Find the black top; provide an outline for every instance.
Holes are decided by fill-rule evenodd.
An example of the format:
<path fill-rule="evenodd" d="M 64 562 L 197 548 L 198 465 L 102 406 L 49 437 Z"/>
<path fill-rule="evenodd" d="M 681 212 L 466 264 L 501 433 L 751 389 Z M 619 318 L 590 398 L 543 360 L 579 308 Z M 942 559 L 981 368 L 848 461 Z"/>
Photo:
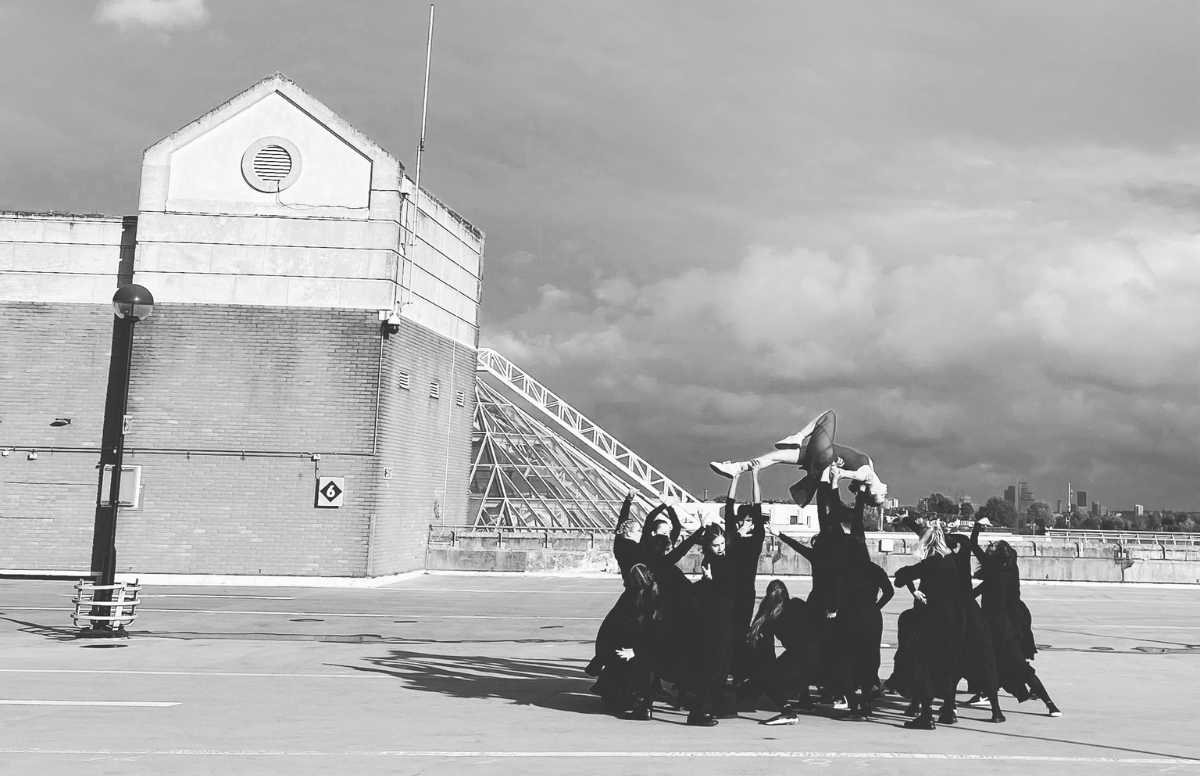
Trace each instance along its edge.
<path fill-rule="evenodd" d="M 881 611 L 894 595 L 893 587 L 887 573 L 878 565 L 869 561 L 850 563 L 843 571 L 841 592 L 842 596 L 841 601 L 844 609 L 864 609 L 868 607 L 877 607 Z"/>
<path fill-rule="evenodd" d="M 714 555 L 706 552 L 701 566 L 709 570 L 710 577 L 700 580 L 697 584 L 698 592 L 708 598 L 713 598 L 732 595 L 734 591 L 734 574 L 732 560 L 728 554 L 728 543 L 725 555 Z"/>
<path fill-rule="evenodd" d="M 895 586 L 899 587 L 920 580 L 920 590 L 927 596 L 927 604 L 932 605 L 957 600 L 956 585 L 956 567 L 953 558 L 936 553 L 916 564 L 901 568 L 895 573 Z"/>
<path fill-rule="evenodd" d="M 967 550 L 967 542 L 962 536 L 948 535 L 945 542 L 953 552 L 952 556 L 955 567 L 955 589 L 960 601 L 966 602 L 972 599 L 974 595 L 971 571 L 970 554 Z M 905 516 L 900 522 L 919 536 L 923 536 L 926 529 L 918 524 L 912 516 Z"/>
<path fill-rule="evenodd" d="M 700 539 L 703 527 L 695 532 L 664 556 L 653 557 L 646 555 L 643 561 L 650 570 L 660 588 L 665 594 L 688 589 L 692 583 L 676 564 L 681 560 Z"/>
<path fill-rule="evenodd" d="M 766 519 L 760 504 L 745 504 L 735 513 L 733 499 L 726 498 L 724 517 L 727 555 L 732 577 L 731 582 L 734 588 L 741 591 L 753 590 L 758 568 L 758 564 L 765 538 L 764 526 Z M 753 529 L 749 536 L 741 536 L 736 528 L 746 514 L 752 519 Z"/>
<path fill-rule="evenodd" d="M 770 623 L 764 626 L 761 632 L 761 638 L 772 639 L 777 638 L 785 649 L 796 649 L 801 647 L 806 636 L 811 636 L 814 626 L 812 610 L 804 599 L 792 597 L 786 601 L 782 612 Z"/>
<path fill-rule="evenodd" d="M 971 534 L 971 550 L 979 562 L 981 575 L 983 582 L 974 590 L 974 595 L 982 596 L 980 604 L 985 613 L 991 611 L 1007 613 L 1010 600 L 1019 590 L 1019 575 L 1016 569 L 983 551 L 979 545 L 978 538 L 982 525 L 976 521 Z"/>

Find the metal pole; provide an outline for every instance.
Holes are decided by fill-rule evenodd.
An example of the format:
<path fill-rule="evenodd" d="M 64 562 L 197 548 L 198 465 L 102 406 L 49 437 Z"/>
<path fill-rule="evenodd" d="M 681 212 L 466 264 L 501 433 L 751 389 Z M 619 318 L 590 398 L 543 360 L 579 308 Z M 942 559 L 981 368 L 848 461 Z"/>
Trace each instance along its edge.
<path fill-rule="evenodd" d="M 96 585 L 110 585 L 114 584 L 116 555 L 115 545 L 117 517 L 119 508 L 120 486 L 124 449 L 124 419 L 127 411 L 134 327 L 134 321 L 114 317 L 113 346 L 110 358 L 110 369 L 105 409 L 101 457 L 101 483 L 105 468 L 111 467 L 107 507 L 102 494 L 98 494 L 91 563 L 91 571 L 98 574 Z M 96 601 L 111 601 L 111 591 L 97 590 L 95 596 Z M 96 617 L 108 614 L 107 607 L 94 607 L 91 613 Z M 92 630 L 108 630 L 112 627 L 106 623 L 96 623 Z"/>
<path fill-rule="evenodd" d="M 411 301 L 412 289 L 413 259 L 412 252 L 415 245 L 415 230 L 417 219 L 420 190 L 423 151 L 425 146 L 429 84 L 429 77 L 431 66 L 432 38 L 434 25 L 434 5 L 431 3 L 427 39 L 427 53 L 423 92 L 423 100 L 421 130 L 416 156 L 414 190 L 409 202 L 409 208 L 410 214 L 407 258 L 408 272 L 407 288 L 409 300 Z"/>

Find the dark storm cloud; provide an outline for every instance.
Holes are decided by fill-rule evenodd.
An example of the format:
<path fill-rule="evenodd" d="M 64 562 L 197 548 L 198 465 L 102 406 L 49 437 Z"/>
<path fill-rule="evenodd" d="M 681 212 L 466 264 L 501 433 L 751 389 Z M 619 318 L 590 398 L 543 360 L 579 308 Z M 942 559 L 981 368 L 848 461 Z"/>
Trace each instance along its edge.
<path fill-rule="evenodd" d="M 1021 476 L 1051 501 L 1070 478 L 1112 506 L 1200 504 L 1200 409 L 1197 405 L 1200 255 L 1195 219 L 1200 168 L 1200 7 L 1193 2 L 819 3 L 470 3 L 439 1 L 424 184 L 488 232 L 483 337 L 697 492 L 711 486 L 708 459 L 752 454 L 830 406 L 839 411 L 839 435 L 873 455 L 894 491 L 908 501 L 937 489 L 991 496 Z M 125 28 L 97 21 L 97 6 L 28 2 L 0 4 L 0 63 L 6 98 L 0 106 L 0 142 L 13 151 L 0 156 L 0 206 L 131 212 L 135 208 L 140 150 L 274 70 L 282 70 L 410 165 L 418 126 L 427 3 L 175 2 L 177 25 L 151 24 L 154 3 L 125 2 Z M 781 496 L 788 475 L 780 472 L 769 484 Z"/>

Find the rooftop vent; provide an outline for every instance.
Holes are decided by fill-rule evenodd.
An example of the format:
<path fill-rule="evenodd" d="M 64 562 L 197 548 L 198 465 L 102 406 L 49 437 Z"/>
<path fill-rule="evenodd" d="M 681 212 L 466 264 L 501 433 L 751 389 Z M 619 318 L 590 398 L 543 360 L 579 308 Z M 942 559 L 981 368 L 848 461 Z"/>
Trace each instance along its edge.
<path fill-rule="evenodd" d="M 287 150 L 279 145 L 273 144 L 266 146 L 257 152 L 253 160 L 253 169 L 257 176 L 265 181 L 278 183 L 284 179 L 290 174 L 292 166 L 292 159 Z"/>
<path fill-rule="evenodd" d="M 297 179 L 301 171 L 301 156 L 295 144 L 281 137 L 265 137 L 251 144 L 242 156 L 242 173 L 248 184 L 256 190 L 267 193 L 277 193 L 291 186 Z"/>

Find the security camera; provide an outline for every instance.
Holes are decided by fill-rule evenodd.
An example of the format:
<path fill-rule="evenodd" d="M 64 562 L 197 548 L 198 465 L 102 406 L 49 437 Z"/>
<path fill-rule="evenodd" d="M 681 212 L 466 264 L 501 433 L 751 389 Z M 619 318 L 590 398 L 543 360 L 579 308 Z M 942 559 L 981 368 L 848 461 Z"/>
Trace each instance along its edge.
<path fill-rule="evenodd" d="M 384 324 L 384 332 L 390 335 L 397 334 L 400 330 L 401 318 L 394 312 L 389 315 Z"/>

